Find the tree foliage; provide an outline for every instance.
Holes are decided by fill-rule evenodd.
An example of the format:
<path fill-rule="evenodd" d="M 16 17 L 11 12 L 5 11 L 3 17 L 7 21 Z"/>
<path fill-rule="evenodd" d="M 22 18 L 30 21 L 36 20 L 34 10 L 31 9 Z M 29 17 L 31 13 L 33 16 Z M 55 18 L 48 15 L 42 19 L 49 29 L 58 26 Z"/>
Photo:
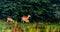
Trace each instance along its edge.
<path fill-rule="evenodd" d="M 0 3 L 0 19 L 5 19 L 6 21 L 6 18 L 10 16 L 11 17 L 15 20 L 19 20 L 20 21 L 21 16 L 30 14 L 32 16 L 30 20 L 35 21 L 57 21 L 58 18 L 55 16 L 57 15 L 56 11 L 58 11 L 57 7 L 59 6 L 56 4 L 58 2 L 54 3 L 52 1 L 48 0 L 2 0 L 4 1 L 1 0 Z M 55 4 L 55 5 L 54 6 L 54 4 Z"/>

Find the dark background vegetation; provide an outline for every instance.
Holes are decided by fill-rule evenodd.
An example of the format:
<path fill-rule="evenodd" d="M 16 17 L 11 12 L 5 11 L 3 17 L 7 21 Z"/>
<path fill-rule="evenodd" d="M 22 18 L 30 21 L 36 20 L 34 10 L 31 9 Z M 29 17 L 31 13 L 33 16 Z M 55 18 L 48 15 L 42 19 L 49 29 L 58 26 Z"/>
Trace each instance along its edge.
<path fill-rule="evenodd" d="M 55 23 L 59 22 L 60 18 L 60 0 L 0 0 L 0 19 L 2 20 L 6 20 L 7 17 L 10 17 L 14 19 L 15 20 L 21 21 L 19 20 L 21 20 L 21 16 L 26 15 L 31 15 L 32 17 L 30 19 L 31 23 L 32 22 L 36 21 L 35 22 L 41 21 L 39 22 L 57 22 Z"/>

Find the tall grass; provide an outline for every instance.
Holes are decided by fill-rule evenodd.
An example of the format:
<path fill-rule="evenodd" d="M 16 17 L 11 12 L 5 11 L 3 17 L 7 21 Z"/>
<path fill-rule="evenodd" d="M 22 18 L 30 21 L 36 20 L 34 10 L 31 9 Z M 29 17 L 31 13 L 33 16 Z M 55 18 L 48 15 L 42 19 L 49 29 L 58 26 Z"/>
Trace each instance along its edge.
<path fill-rule="evenodd" d="M 29 23 L 25 23 L 15 22 L 10 24 L 12 25 L 8 25 L 7 22 L 0 21 L 0 32 L 9 32 L 7 31 L 12 32 L 59 32 L 60 30 L 60 25 L 52 24 L 54 25 L 51 24 L 47 24 L 49 23 L 45 24 L 47 23 L 37 23 L 39 24 L 35 23 L 33 23 L 27 24 Z"/>

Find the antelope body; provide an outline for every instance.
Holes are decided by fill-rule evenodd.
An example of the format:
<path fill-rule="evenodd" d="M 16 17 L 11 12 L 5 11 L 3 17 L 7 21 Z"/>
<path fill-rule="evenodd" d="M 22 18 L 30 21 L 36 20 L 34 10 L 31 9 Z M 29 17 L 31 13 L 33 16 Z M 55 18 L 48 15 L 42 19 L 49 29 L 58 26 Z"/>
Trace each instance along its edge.
<path fill-rule="evenodd" d="M 28 22 L 29 24 L 30 20 L 29 22 L 29 17 L 32 17 L 29 15 L 27 16 L 23 16 L 22 15 L 21 20 L 24 24 L 24 22 Z"/>
<path fill-rule="evenodd" d="M 11 18 L 7 18 L 7 22 L 13 22 L 15 21 Z"/>

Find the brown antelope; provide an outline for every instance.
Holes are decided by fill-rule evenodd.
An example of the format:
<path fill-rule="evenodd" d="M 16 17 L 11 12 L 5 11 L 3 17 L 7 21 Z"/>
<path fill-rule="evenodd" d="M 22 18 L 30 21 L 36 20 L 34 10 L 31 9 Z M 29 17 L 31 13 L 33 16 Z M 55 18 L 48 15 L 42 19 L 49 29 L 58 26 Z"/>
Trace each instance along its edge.
<path fill-rule="evenodd" d="M 9 16 L 7 19 L 8 24 L 7 22 L 8 27 L 10 27 L 11 29 L 12 25 L 11 26 L 12 22 L 14 22 L 15 21 L 11 18 Z"/>
<path fill-rule="evenodd" d="M 8 17 L 7 20 L 7 22 L 14 22 L 14 20 L 13 19 Z"/>
<path fill-rule="evenodd" d="M 26 22 L 30 23 L 29 18 L 30 17 L 32 16 L 29 15 L 27 16 L 23 16 L 22 15 L 21 20 L 23 23 Z"/>

